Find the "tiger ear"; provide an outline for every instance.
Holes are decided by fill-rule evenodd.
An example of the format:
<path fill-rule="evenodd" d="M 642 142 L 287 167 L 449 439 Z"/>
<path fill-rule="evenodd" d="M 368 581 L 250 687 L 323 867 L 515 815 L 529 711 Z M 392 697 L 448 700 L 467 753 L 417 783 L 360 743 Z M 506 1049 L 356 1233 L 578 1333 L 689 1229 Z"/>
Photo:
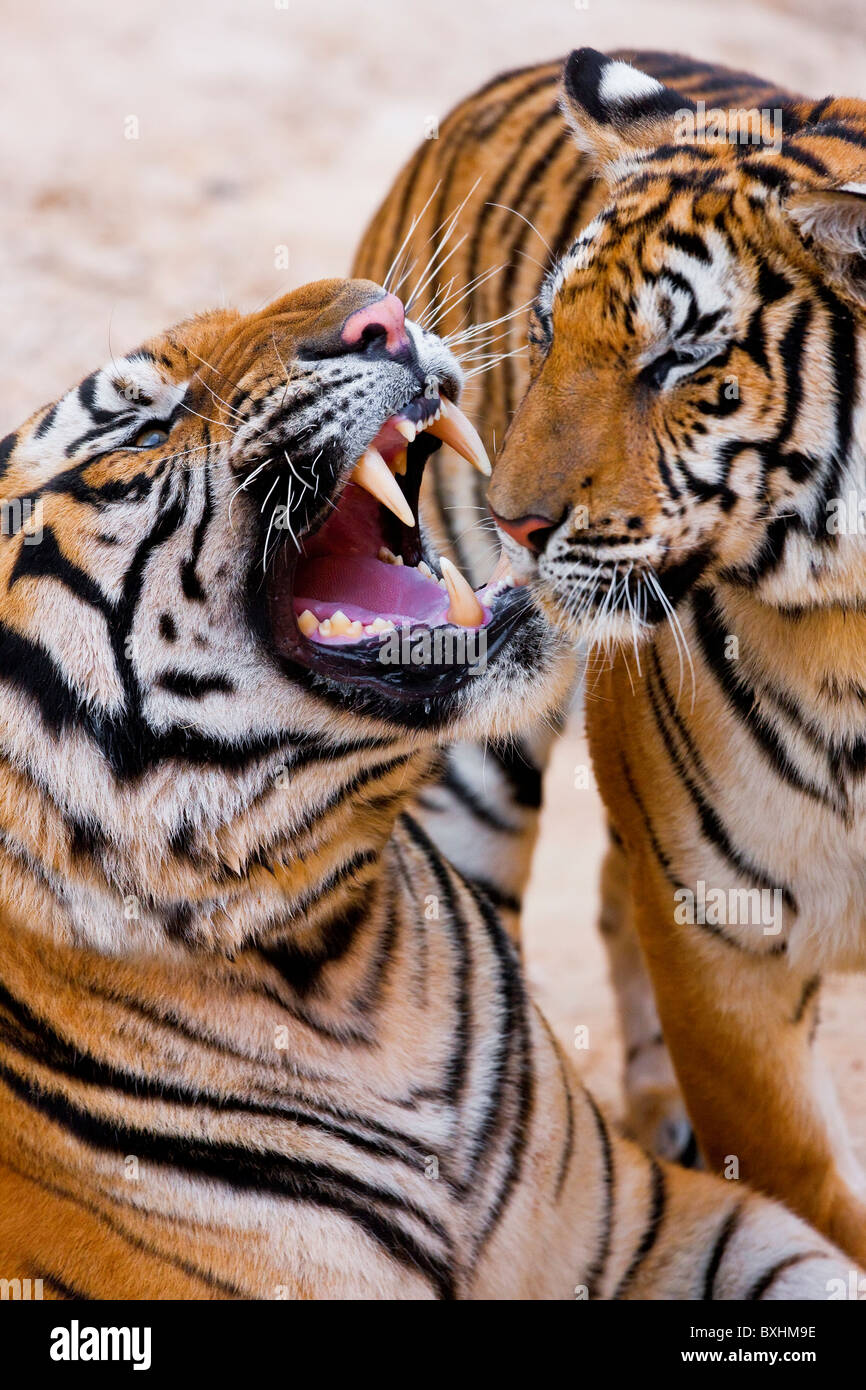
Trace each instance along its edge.
<path fill-rule="evenodd" d="M 676 138 L 685 117 L 697 110 L 691 100 L 623 60 L 609 58 L 590 48 L 582 48 L 569 55 L 563 74 L 563 111 L 573 130 L 579 147 L 594 159 L 604 174 L 605 167 L 638 152 L 654 148 Z"/>
<path fill-rule="evenodd" d="M 785 209 L 835 282 L 861 304 L 866 304 L 866 182 L 849 182 L 836 188 L 824 190 L 799 190 L 790 194 L 784 201 Z"/>

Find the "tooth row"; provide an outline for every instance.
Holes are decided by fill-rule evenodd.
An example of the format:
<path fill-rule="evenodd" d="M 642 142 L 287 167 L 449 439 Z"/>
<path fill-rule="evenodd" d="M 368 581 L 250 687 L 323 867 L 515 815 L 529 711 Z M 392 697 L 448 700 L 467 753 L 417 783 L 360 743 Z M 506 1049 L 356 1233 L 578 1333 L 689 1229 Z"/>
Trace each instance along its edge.
<path fill-rule="evenodd" d="M 388 547 L 382 546 L 378 552 L 378 559 L 384 563 L 400 566 L 404 565 L 404 557 L 395 555 Z M 447 587 L 444 579 L 438 578 L 428 564 L 422 559 L 415 568 L 427 579 L 437 584 L 444 589 Z"/>
<path fill-rule="evenodd" d="M 299 629 L 306 638 L 315 635 L 326 638 L 333 637 L 348 637 L 358 641 L 362 635 L 373 636 L 395 629 L 395 624 L 390 620 L 376 618 L 372 623 L 364 625 L 358 620 L 350 620 L 342 610 L 337 610 L 330 618 L 319 621 L 310 609 L 302 611 L 297 620 Z"/>
<path fill-rule="evenodd" d="M 403 419 L 395 422 L 395 428 L 406 439 L 407 444 L 413 442 L 418 434 L 430 428 L 433 423 L 441 418 L 442 410 L 440 405 L 434 413 L 416 422 L 407 419 Z"/>

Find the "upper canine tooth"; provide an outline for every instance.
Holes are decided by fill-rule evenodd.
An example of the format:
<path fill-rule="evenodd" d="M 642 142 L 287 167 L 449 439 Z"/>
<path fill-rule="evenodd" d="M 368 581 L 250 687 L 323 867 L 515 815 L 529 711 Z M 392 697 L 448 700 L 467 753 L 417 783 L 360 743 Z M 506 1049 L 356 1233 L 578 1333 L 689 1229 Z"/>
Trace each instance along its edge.
<path fill-rule="evenodd" d="M 427 426 L 428 432 L 439 438 L 465 458 L 485 476 L 490 476 L 492 471 L 491 465 L 482 441 L 477 431 L 462 411 L 443 396 L 441 402 L 441 416 Z"/>
<path fill-rule="evenodd" d="M 443 576 L 450 601 L 447 616 L 450 622 L 464 627 L 475 627 L 484 622 L 483 608 L 469 583 L 456 566 L 444 556 L 440 562 Z"/>
<path fill-rule="evenodd" d="M 409 443 L 413 442 L 417 433 L 417 427 L 412 421 L 405 419 L 395 422 L 395 428 Z"/>
<path fill-rule="evenodd" d="M 374 447 L 370 446 L 364 453 L 351 474 L 351 481 L 367 491 L 392 512 L 407 526 L 414 527 L 415 518 L 406 499 L 384 459 Z"/>

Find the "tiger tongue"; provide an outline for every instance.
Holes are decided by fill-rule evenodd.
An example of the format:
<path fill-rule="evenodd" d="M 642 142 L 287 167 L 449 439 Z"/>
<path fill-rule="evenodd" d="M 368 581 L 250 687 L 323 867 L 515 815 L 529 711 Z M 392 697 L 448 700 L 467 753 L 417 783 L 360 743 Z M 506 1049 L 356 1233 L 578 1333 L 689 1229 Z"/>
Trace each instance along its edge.
<path fill-rule="evenodd" d="M 330 555 L 318 557 L 299 563 L 294 586 L 296 607 L 310 608 L 315 614 L 317 607 L 336 605 L 343 611 L 364 621 L 380 616 L 397 621 L 404 619 L 433 625 L 444 620 L 448 606 L 448 594 L 437 584 L 412 567 L 384 563 L 370 557 Z"/>

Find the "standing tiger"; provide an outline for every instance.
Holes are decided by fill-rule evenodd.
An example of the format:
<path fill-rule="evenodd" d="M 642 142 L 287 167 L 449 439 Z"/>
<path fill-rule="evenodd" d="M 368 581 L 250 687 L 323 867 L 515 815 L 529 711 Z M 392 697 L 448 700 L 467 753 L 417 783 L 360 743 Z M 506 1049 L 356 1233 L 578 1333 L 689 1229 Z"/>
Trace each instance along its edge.
<path fill-rule="evenodd" d="M 849 1263 L 794 1215 L 733 1183 L 664 1166 L 613 1134 L 529 1002 L 513 951 L 491 902 L 443 859 L 408 808 L 447 737 L 506 732 L 555 698 L 568 671 L 558 640 L 519 586 L 488 585 L 477 593 L 432 550 L 415 519 L 424 463 L 443 438 L 484 468 L 477 437 L 457 405 L 461 369 L 440 341 L 405 318 L 400 300 L 367 281 L 323 281 L 246 317 L 224 309 L 187 322 L 92 375 L 2 442 L 7 510 L 21 521 L 0 543 L 0 857 L 0 1277 L 41 1279 L 50 1296 L 89 1298 L 827 1298 L 848 1287 Z M 382 660 L 396 624 L 443 637 L 485 633 L 487 662 Z"/>
<path fill-rule="evenodd" d="M 603 920 L 628 1046 L 626 1084 L 632 1126 L 650 1145 L 679 1130 L 666 1042 L 704 1155 L 715 1168 L 736 1157 L 740 1172 L 792 1206 L 859 1259 L 866 1258 L 865 1186 L 812 1047 L 821 971 L 862 967 L 866 958 L 866 557 L 859 515 L 866 481 L 866 418 L 861 387 L 866 338 L 866 102 L 795 97 L 747 74 L 660 53 L 602 55 L 584 48 L 567 60 L 505 74 L 459 106 L 409 163 L 366 235 L 356 272 L 381 277 L 394 256 L 410 284 L 456 208 L 457 241 L 423 270 L 413 311 L 455 345 L 503 351 L 484 374 L 476 408 L 488 446 L 502 445 L 489 496 L 514 572 L 528 580 L 544 612 L 590 648 L 586 711 L 594 763 L 613 833 L 603 874 Z M 432 514 L 459 553 L 450 507 L 468 493 L 449 465 L 431 493 Z M 437 795 L 441 815 L 458 803 L 465 821 L 476 806 L 455 777 Z M 471 770 L 479 756 L 470 749 L 450 755 Z M 507 828 L 499 838 L 502 863 L 513 859 Z M 494 811 L 506 828 L 511 812 L 504 798 Z"/>

